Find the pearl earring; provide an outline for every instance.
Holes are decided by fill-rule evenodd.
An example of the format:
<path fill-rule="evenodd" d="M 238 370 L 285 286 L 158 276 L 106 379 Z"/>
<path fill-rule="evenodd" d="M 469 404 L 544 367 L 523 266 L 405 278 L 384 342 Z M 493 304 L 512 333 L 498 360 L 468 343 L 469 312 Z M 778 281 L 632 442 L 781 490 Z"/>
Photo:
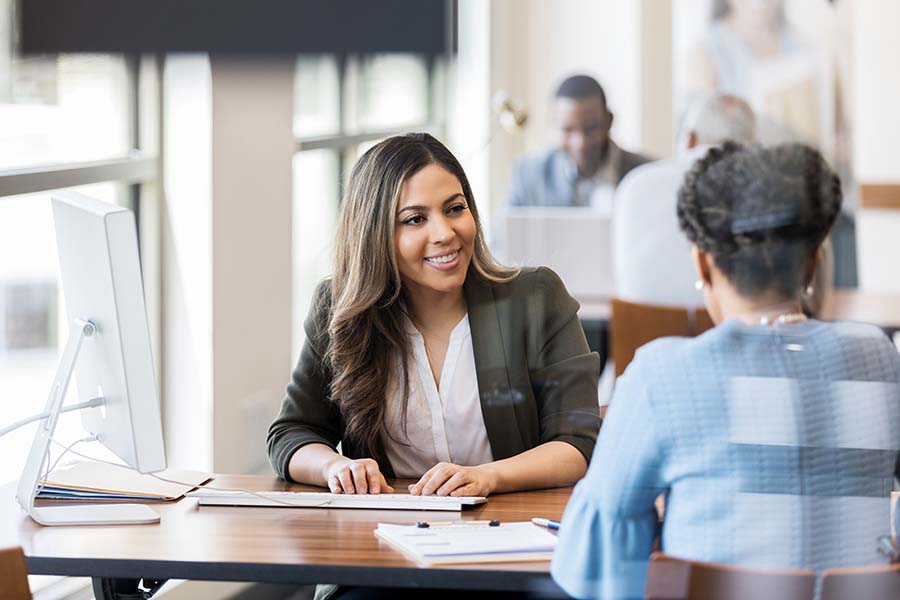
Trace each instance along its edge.
<path fill-rule="evenodd" d="M 807 286 L 806 285 L 805 292 L 807 296 L 811 296 L 814 294 L 815 290 L 812 284 L 811 284 Z"/>
<path fill-rule="evenodd" d="M 694 286 L 697 291 L 701 291 L 703 290 L 705 286 L 705 282 L 701 279 L 697 279 L 694 284 Z"/>

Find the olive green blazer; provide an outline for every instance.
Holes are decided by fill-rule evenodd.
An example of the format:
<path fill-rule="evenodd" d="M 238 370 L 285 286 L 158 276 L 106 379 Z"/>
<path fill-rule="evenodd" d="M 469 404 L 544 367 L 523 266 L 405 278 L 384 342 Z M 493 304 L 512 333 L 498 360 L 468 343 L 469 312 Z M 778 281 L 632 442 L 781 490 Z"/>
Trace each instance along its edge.
<path fill-rule="evenodd" d="M 564 441 L 576 447 L 589 462 L 600 426 L 597 389 L 600 370 L 599 355 L 590 351 L 577 315 L 578 303 L 569 295 L 559 277 L 547 268 L 525 269 L 509 283 L 487 283 L 470 270 L 464 289 L 468 311 L 482 413 L 494 460 L 505 459 L 549 441 Z M 344 421 L 336 404 L 330 400 L 331 375 L 322 358 L 328 343 L 327 330 L 330 308 L 330 281 L 324 281 L 315 297 L 326 300 L 315 303 L 305 323 L 306 339 L 278 416 L 269 428 L 267 443 L 270 462 L 279 476 L 289 480 L 288 467 L 292 454 L 308 443 L 321 443 L 336 448 L 340 441 L 344 456 L 362 459 L 352 441 L 344 437 Z M 376 457 L 385 476 L 392 477 L 394 473 L 383 451 Z"/>

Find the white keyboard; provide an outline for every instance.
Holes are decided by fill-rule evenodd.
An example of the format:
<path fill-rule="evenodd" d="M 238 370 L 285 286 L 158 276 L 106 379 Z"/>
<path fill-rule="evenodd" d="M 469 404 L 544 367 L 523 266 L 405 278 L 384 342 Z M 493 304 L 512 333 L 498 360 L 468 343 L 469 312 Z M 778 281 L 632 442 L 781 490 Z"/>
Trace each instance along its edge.
<path fill-rule="evenodd" d="M 486 503 L 487 497 L 415 496 L 408 494 L 338 494 L 323 492 L 307 492 L 263 491 L 251 493 L 239 491 L 223 491 L 200 488 L 187 494 L 187 497 L 197 498 L 200 505 L 291 507 L 325 508 L 393 509 L 406 510 L 429 510 L 460 511 L 465 506 L 471 506 Z"/>

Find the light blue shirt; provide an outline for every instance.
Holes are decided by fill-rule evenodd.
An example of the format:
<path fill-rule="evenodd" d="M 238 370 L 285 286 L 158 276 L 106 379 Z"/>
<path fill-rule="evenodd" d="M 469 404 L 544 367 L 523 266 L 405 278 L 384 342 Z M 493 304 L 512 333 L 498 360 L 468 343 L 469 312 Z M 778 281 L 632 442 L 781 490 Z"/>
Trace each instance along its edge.
<path fill-rule="evenodd" d="M 552 577 L 569 593 L 580 598 L 642 598 L 653 540 L 660 534 L 660 551 L 681 558 L 754 567 L 813 568 L 883 564 L 887 560 L 876 552 L 878 536 L 890 533 L 889 499 L 900 455 L 900 355 L 879 329 L 863 324 L 810 321 L 772 327 L 747 325 L 731 320 L 695 338 L 661 338 L 641 348 L 618 383 L 586 477 L 577 485 L 562 521 L 559 543 L 552 565 Z M 662 493 L 665 497 L 665 519 L 660 523 L 653 502 Z"/>

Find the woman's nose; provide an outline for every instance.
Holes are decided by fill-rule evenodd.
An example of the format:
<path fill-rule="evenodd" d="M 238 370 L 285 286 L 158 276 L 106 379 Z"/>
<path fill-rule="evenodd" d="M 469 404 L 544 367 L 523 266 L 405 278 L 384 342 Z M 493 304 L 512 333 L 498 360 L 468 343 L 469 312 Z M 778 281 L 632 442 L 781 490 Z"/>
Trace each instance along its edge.
<path fill-rule="evenodd" d="M 431 241 L 436 243 L 449 241 L 454 235 L 453 229 L 446 219 L 442 218 L 432 219 L 430 231 L 430 237 Z"/>

